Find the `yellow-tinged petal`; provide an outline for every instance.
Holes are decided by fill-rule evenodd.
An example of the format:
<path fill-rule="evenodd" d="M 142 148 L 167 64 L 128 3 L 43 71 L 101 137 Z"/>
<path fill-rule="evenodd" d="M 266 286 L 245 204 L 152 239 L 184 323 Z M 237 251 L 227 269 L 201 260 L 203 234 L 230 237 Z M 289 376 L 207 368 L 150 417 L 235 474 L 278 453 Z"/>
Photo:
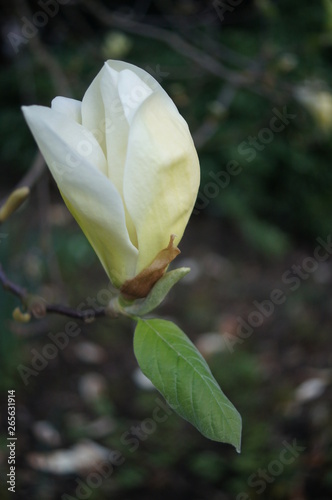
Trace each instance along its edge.
<path fill-rule="evenodd" d="M 119 72 L 109 66 L 106 62 L 103 67 L 91 84 L 85 94 L 82 103 L 82 120 L 83 126 L 92 131 L 100 144 L 104 152 L 107 159 L 107 169 L 106 174 L 113 183 L 122 198 L 125 211 L 126 224 L 131 241 L 137 248 L 137 239 L 135 227 L 125 206 L 123 198 L 123 174 L 126 155 L 129 128 L 118 90 Z"/>
<path fill-rule="evenodd" d="M 129 128 L 117 87 L 120 74 L 105 64 L 103 70 L 100 82 L 100 89 L 103 100 L 105 111 L 105 129 L 106 147 L 108 163 L 108 177 L 114 184 L 121 196 L 125 210 L 126 224 L 130 238 L 132 243 L 137 247 L 137 237 L 135 227 L 124 202 L 123 191 L 123 179 L 124 167 L 127 149 Z"/>
<path fill-rule="evenodd" d="M 83 156 L 79 154 L 79 145 L 86 137 L 83 127 L 75 122 L 70 120 L 64 115 L 53 110 L 39 106 L 23 107 L 23 112 L 37 143 L 68 206 L 92 245 L 114 285 L 119 286 L 127 279 L 134 276 L 135 272 L 138 251 L 131 243 L 125 223 L 125 216 L 121 197 L 111 182 L 101 171 L 102 164 L 97 168 L 95 163 L 106 161 L 100 147 L 94 138 L 89 137 L 89 142 L 91 149 L 90 154 Z"/>
<path fill-rule="evenodd" d="M 176 246 L 180 241 L 194 205 L 199 185 L 200 174 L 198 157 L 187 125 L 166 93 L 156 92 L 145 100 L 135 114 L 130 128 L 127 157 L 124 176 L 124 195 L 127 208 L 135 225 L 138 239 L 139 258 L 136 273 L 140 272 L 147 267 L 160 250 L 167 247 L 170 234 L 177 234 Z"/>
<path fill-rule="evenodd" d="M 120 287 L 135 277 L 143 277 L 145 285 L 148 268 L 153 271 L 148 275 L 151 282 L 164 268 L 156 269 L 150 264 L 156 262 L 156 256 L 175 254 L 176 247 L 168 248 L 168 235 L 177 234 L 176 245 L 180 240 L 194 205 L 199 183 L 199 164 L 195 148 L 187 125 L 170 98 L 155 79 L 145 71 L 133 65 L 120 61 L 107 61 L 86 92 L 82 102 L 62 97 L 55 98 L 52 103 L 52 109 L 39 106 L 31 106 L 23 109 L 24 114 L 67 205 L 91 243 L 114 285 Z"/>

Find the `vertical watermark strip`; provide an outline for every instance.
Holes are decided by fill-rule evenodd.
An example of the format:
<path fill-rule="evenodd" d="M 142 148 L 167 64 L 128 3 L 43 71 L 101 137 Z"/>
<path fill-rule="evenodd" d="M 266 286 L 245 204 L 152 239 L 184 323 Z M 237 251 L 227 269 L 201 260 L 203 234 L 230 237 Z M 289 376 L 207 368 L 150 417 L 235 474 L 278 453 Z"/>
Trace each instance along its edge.
<path fill-rule="evenodd" d="M 8 491 L 15 493 L 16 483 L 16 442 L 17 438 L 15 434 L 16 434 L 16 409 L 15 390 L 8 390 L 8 435 L 7 439 L 8 455 L 8 461 L 9 471 L 7 475 Z"/>

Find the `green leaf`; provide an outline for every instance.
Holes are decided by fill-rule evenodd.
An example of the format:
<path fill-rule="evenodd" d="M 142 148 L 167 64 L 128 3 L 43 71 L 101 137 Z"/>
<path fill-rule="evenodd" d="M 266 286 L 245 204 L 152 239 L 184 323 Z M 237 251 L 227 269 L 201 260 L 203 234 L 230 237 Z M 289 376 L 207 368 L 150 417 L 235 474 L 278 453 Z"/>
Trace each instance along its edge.
<path fill-rule="evenodd" d="M 156 308 L 164 299 L 167 294 L 174 285 L 183 277 L 190 272 L 190 268 L 182 267 L 168 272 L 161 278 L 157 282 L 151 290 L 147 297 L 143 299 L 138 299 L 131 305 L 123 308 L 126 313 L 127 314 L 135 316 L 143 316 L 147 314 Z"/>
<path fill-rule="evenodd" d="M 239 453 L 241 442 L 241 416 L 222 392 L 203 357 L 181 329 L 171 322 L 165 320 L 155 319 L 145 320 L 139 318 L 134 337 L 134 352 L 141 369 L 165 398 L 168 403 L 178 414 L 191 423 L 206 437 L 213 440 L 232 444 Z"/>

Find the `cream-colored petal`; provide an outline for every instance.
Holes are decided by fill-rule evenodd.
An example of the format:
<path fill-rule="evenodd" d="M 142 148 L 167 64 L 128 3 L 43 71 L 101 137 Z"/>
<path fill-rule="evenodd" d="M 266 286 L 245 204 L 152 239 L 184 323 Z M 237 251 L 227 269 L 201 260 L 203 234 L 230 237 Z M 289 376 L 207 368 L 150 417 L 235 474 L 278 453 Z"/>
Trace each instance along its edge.
<path fill-rule="evenodd" d="M 53 110 L 64 114 L 73 120 L 82 125 L 81 106 L 81 102 L 77 100 L 65 97 L 57 96 L 52 100 L 51 107 Z"/>
<path fill-rule="evenodd" d="M 127 146 L 129 129 L 119 95 L 117 86 L 118 74 L 106 65 L 100 79 L 100 90 L 103 101 L 106 121 L 109 125 L 106 130 L 106 146 L 108 165 L 108 176 L 112 181 L 122 196 L 123 189 L 123 175 Z"/>
<path fill-rule="evenodd" d="M 167 95 L 165 91 L 154 77 L 149 73 L 143 69 L 136 66 L 132 64 L 126 62 L 115 60 L 107 60 L 105 64 L 107 65 L 117 72 L 120 72 L 125 70 L 129 70 L 135 74 L 154 92 L 158 91 Z"/>
<path fill-rule="evenodd" d="M 175 246 L 180 241 L 194 205 L 199 185 L 200 174 L 198 157 L 187 125 L 166 93 L 155 92 L 140 107 L 134 116 L 130 130 L 124 180 L 124 195 L 127 208 L 135 225 L 138 239 L 139 258 L 138 262 L 137 273 L 150 264 L 159 251 L 167 247 L 171 234 L 176 234 Z"/>
<path fill-rule="evenodd" d="M 89 155 L 81 156 L 77 153 L 79 144 L 86 138 L 84 127 L 70 120 L 62 114 L 41 106 L 30 106 L 22 108 L 28 124 L 69 208 L 89 240 L 101 261 L 105 269 L 115 286 L 119 286 L 129 277 L 134 277 L 137 259 L 137 250 L 130 241 L 125 222 L 124 207 L 120 196 L 113 184 L 108 179 L 92 162 L 102 161 L 103 154 L 96 140 L 90 141 L 91 151 Z"/>
<path fill-rule="evenodd" d="M 138 251 L 127 238 L 123 236 L 124 228 L 124 220 L 123 207 L 120 205 L 117 192 L 114 190 L 109 202 L 103 205 L 102 210 L 97 209 L 97 204 L 96 200 L 103 194 L 99 188 L 91 190 L 91 183 L 88 197 L 83 191 L 80 200 L 76 195 L 75 202 L 68 201 L 73 198 L 70 193 L 61 192 L 62 196 L 69 210 L 81 228 L 93 248 L 111 281 L 115 287 L 119 288 L 127 281 L 129 276 L 133 278 L 135 274 L 138 255 Z M 112 215 L 108 218 L 104 212 L 105 209 L 110 210 Z M 82 211 L 82 202 L 86 203 Z"/>
<path fill-rule="evenodd" d="M 118 88 L 119 73 L 105 64 L 103 73 L 100 80 L 100 89 L 103 100 L 105 113 L 105 120 L 108 125 L 106 128 L 106 146 L 108 166 L 108 176 L 115 186 L 123 200 L 123 183 L 124 167 L 126 159 L 129 128 L 119 95 Z M 137 237 L 135 227 L 125 206 L 126 227 L 127 226 L 131 241 L 137 248 Z"/>
<path fill-rule="evenodd" d="M 145 100 L 150 96 L 152 92 L 158 92 L 168 97 L 165 91 L 155 79 L 146 71 L 132 64 L 115 60 L 108 60 L 104 66 L 101 80 L 102 82 L 101 89 L 104 101 L 106 121 L 111 125 L 106 133 L 107 156 L 109 169 L 109 178 L 113 181 L 124 200 L 123 191 L 123 185 L 124 167 L 126 159 L 127 151 L 129 127 L 136 112 Z M 131 240 L 136 247 L 138 246 L 137 234 L 135 226 L 124 201 L 126 218 L 126 223 Z M 177 109 L 170 99 L 170 105 Z"/>
<path fill-rule="evenodd" d="M 105 130 L 108 125 L 106 122 L 104 104 L 100 88 L 100 83 L 105 71 L 103 66 L 88 88 L 82 100 L 82 105 L 81 109 L 82 117 L 82 125 L 87 129 L 91 131 L 98 142 L 106 157 L 106 143 Z"/>
<path fill-rule="evenodd" d="M 118 89 L 119 95 L 127 122 L 131 124 L 134 115 L 136 111 L 141 105 L 153 92 L 149 86 L 139 77 L 132 71 L 127 68 L 119 73 L 118 82 Z"/>
<path fill-rule="evenodd" d="M 29 124 L 33 124 L 38 132 L 39 137 L 45 137 L 45 143 L 49 142 L 50 152 L 52 147 L 51 141 L 54 135 L 58 136 L 62 139 L 63 147 L 67 148 L 65 155 L 65 162 L 66 168 L 61 170 L 63 170 L 62 175 L 68 174 L 84 159 L 101 172 L 106 174 L 107 170 L 107 165 L 105 156 L 97 141 L 91 132 L 81 125 L 64 114 L 43 106 L 30 106 L 22 108 L 25 117 Z"/>

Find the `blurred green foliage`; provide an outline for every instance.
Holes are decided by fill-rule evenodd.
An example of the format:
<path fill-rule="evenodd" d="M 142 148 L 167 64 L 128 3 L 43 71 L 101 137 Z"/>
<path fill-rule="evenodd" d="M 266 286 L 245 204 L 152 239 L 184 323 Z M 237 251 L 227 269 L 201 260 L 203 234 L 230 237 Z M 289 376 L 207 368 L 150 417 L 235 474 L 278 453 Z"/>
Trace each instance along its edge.
<path fill-rule="evenodd" d="M 234 71 L 254 79 L 251 85 L 238 86 L 220 78 L 167 43 L 136 34 L 118 26 L 106 26 L 78 1 L 67 5 L 39 31 L 40 42 L 48 53 L 48 65 L 43 61 L 32 39 L 14 54 L 6 36 L 11 29 L 21 30 L 23 13 L 17 3 L 6 4 L 2 27 L 2 69 L 0 79 L 1 147 L 0 198 L 9 192 L 31 165 L 37 149 L 20 110 L 21 104 L 49 104 L 54 96 L 65 92 L 50 70 L 56 62 L 67 80 L 72 96 L 79 100 L 106 58 L 119 57 L 156 73 L 188 122 L 198 146 L 203 178 L 192 224 L 215 217 L 215 231 L 219 240 L 241 234 L 230 246 L 233 252 L 239 247 L 244 262 L 251 246 L 256 256 L 279 257 L 301 245 L 313 247 L 317 236 L 324 237 L 331 232 L 332 191 L 332 115 L 327 104 L 316 113 L 298 98 L 298 89 L 310 87 L 318 104 L 320 91 L 331 95 L 332 65 L 332 12 L 330 0 L 307 2 L 300 0 L 245 0 L 221 19 L 212 2 L 102 2 L 113 11 L 130 13 L 130 17 L 179 34 L 188 42 Z M 287 302 L 286 312 L 278 313 L 272 347 L 266 347 L 267 357 L 274 355 L 275 376 L 269 379 L 260 364 L 269 330 L 256 335 L 233 353 L 217 353 L 208 360 L 215 377 L 244 418 L 243 455 L 237 456 L 228 448 L 202 439 L 196 431 L 173 415 L 131 455 L 119 438 L 136 422 L 150 416 L 155 406 L 155 393 L 138 389 L 129 377 L 136 366 L 132 353 L 132 333 L 127 324 L 96 323 L 82 327 L 82 336 L 104 347 L 109 357 L 105 363 L 94 367 L 77 361 L 73 352 L 77 339 L 25 388 L 17 373 L 17 364 L 31 362 L 31 348 L 43 349 L 45 332 L 62 330 L 64 322 L 32 322 L 25 331 L 12 323 L 11 314 L 18 301 L 1 290 L 0 389 L 4 395 L 9 387 L 17 387 L 22 406 L 21 443 L 23 451 L 51 451 L 31 435 L 31 423 L 44 418 L 60 429 L 64 447 L 70 447 L 87 434 L 84 429 L 66 422 L 67 413 L 82 413 L 90 420 L 107 415 L 116 421 L 115 432 L 100 439 L 102 445 L 121 450 L 127 461 L 89 498 L 147 499 L 147 491 L 161 500 L 164 489 L 172 498 L 189 498 L 233 499 L 241 491 L 256 499 L 253 489 L 248 486 L 248 476 L 277 457 L 284 436 L 303 435 L 309 450 L 321 443 L 321 456 L 295 462 L 258 498 L 277 499 L 296 498 L 297 485 L 308 484 L 306 498 L 331 498 L 331 425 L 323 429 L 313 423 L 307 431 L 307 406 L 303 416 L 289 415 L 291 430 L 285 429 L 286 408 L 294 387 L 304 376 L 294 364 L 286 365 L 284 350 L 302 366 L 314 351 L 313 366 L 327 368 L 326 358 L 319 358 L 319 351 L 330 352 L 330 298 L 325 288 L 315 288 L 309 282 Z M 45 229 L 45 185 L 34 188 L 29 205 L 0 228 L 7 238 L 0 242 L 0 261 L 12 279 L 54 302 L 78 303 L 107 285 L 106 279 L 94 253 L 77 227 L 48 209 Z M 239 289 L 232 289 L 234 279 L 220 284 L 211 279 L 184 293 L 184 287 L 165 310 L 171 316 L 176 314 L 189 334 L 216 328 L 216 317 L 230 305 L 219 290 L 224 287 L 234 299 Z M 21 480 L 31 476 L 35 491 L 23 490 L 23 498 L 52 498 L 75 489 L 75 477 L 59 478 L 29 469 Z M 100 371 L 110 383 L 106 394 L 90 406 L 79 400 L 77 386 L 79 377 L 90 369 Z M 276 107 L 281 113 L 284 107 L 297 117 L 265 144 L 260 141 L 251 162 L 239 145 L 253 137 L 271 137 L 261 130 L 268 129 Z M 230 176 L 226 187 L 206 189 L 214 176 L 226 171 L 230 162 L 237 162 L 240 173 Z M 129 41 L 122 55 L 109 37 L 119 32 Z M 53 208 L 62 203 L 52 181 L 48 201 Z M 193 250 L 202 243 L 197 235 L 190 240 Z M 29 1 L 31 13 L 41 9 L 37 2 Z M 271 279 L 271 290 L 287 266 Z M 211 132 L 206 138 L 200 131 L 205 124 Z M 51 394 L 54 399 L 49 406 L 42 403 Z M 250 308 L 255 297 L 248 294 L 247 301 Z M 28 469 L 24 459 L 20 463 L 22 472 Z M 248 277 L 253 272 L 248 263 Z M 5 487 L 0 493 L 6 498 Z"/>

